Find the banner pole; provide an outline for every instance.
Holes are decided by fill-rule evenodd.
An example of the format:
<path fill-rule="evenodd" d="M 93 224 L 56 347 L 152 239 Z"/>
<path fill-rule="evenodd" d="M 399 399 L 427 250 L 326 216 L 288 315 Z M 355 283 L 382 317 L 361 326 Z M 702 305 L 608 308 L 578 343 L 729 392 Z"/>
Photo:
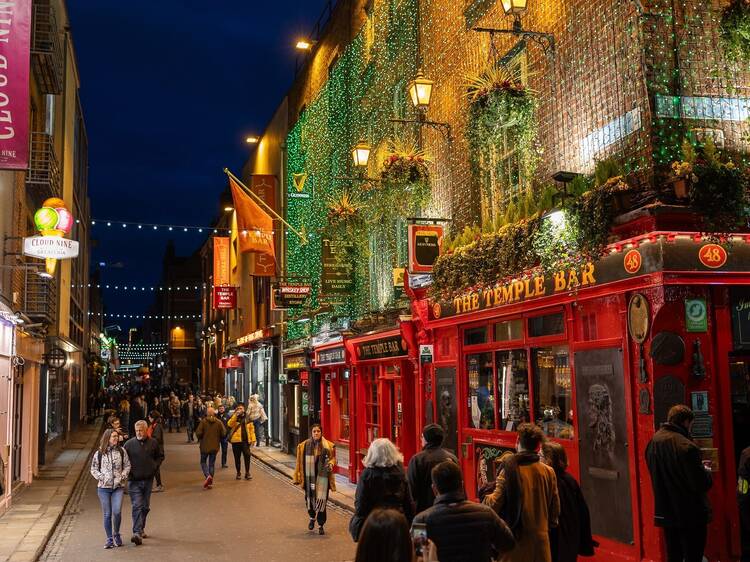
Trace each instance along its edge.
<path fill-rule="evenodd" d="M 275 217 L 280 221 L 299 237 L 303 244 L 307 244 L 307 237 L 298 231 L 291 225 L 273 209 L 266 204 L 260 197 L 251 190 L 227 168 L 222 170 L 241 187 L 248 194 L 264 207 Z"/>

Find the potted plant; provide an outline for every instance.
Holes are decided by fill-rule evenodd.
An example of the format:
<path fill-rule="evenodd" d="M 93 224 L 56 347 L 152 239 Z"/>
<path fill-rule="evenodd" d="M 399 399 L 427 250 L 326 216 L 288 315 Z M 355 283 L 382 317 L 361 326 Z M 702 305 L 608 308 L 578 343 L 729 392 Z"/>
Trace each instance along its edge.
<path fill-rule="evenodd" d="M 674 193 L 677 198 L 682 200 L 687 199 L 689 192 L 689 186 L 694 182 L 698 180 L 693 170 L 693 164 L 689 161 L 683 160 L 681 161 L 676 161 L 671 164 L 672 175 L 670 180 Z"/>

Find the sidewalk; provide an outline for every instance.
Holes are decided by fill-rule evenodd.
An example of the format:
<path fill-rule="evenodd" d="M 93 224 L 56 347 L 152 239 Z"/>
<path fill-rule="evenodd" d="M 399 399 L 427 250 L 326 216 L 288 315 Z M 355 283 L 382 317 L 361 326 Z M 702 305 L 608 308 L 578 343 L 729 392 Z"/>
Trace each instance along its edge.
<path fill-rule="evenodd" d="M 53 462 L 40 468 L 39 474 L 29 486 L 18 495 L 11 507 L 0 519 L 0 562 L 31 562 L 37 559 L 52 533 L 81 475 L 85 471 L 89 456 L 100 433 L 101 421 L 97 420 L 93 425 L 84 425 L 73 434 L 68 445 Z"/>
<path fill-rule="evenodd" d="M 284 453 L 281 449 L 263 446 L 261 447 L 251 447 L 251 452 L 254 457 L 264 464 L 291 479 L 295 468 L 296 460 L 294 455 Z M 329 501 L 341 508 L 353 513 L 354 511 L 354 501 L 356 489 L 356 485 L 351 483 L 347 478 L 339 474 L 335 474 L 337 491 L 329 493 Z"/>

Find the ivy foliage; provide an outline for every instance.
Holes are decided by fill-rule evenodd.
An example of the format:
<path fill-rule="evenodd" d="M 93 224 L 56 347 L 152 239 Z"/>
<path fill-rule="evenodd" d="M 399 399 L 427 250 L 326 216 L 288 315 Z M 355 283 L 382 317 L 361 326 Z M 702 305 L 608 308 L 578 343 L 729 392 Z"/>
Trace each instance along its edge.
<path fill-rule="evenodd" d="M 720 26 L 720 41 L 727 60 L 732 63 L 750 65 L 750 0 L 733 0 L 723 11 Z"/>

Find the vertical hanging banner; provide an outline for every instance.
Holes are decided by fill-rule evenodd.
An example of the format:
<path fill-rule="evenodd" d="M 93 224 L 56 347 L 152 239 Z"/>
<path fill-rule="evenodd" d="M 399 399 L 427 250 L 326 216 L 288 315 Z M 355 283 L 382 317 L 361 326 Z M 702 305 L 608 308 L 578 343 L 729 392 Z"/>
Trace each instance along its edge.
<path fill-rule="evenodd" d="M 250 252 L 275 257 L 275 248 L 273 230 L 273 219 L 256 201 L 253 197 L 249 195 L 237 184 L 233 178 L 229 176 L 229 182 L 235 208 L 238 228 L 238 243 L 240 253 Z"/>
<path fill-rule="evenodd" d="M 230 246 L 230 241 L 229 237 L 222 237 L 214 236 L 213 261 L 213 285 L 216 286 L 230 285 L 230 262 L 229 258 Z"/>
<path fill-rule="evenodd" d="M 252 175 L 250 179 L 250 188 L 252 192 L 259 196 L 261 200 L 273 210 L 278 211 L 276 203 L 276 177 L 272 175 Z M 274 257 L 267 254 L 251 254 L 250 274 L 256 276 L 274 276 L 276 271 L 276 263 Z"/>
<path fill-rule="evenodd" d="M 423 225 L 409 224 L 408 229 L 409 272 L 413 274 L 422 273 L 431 273 L 435 262 L 440 255 L 441 251 L 443 236 L 443 227 L 439 225 Z"/>
<path fill-rule="evenodd" d="M 31 8 L 32 0 L 17 0 L 13 2 L 0 2 L 0 169 L 26 169 L 29 165 L 29 112 L 30 94 L 29 90 L 31 18 Z"/>

